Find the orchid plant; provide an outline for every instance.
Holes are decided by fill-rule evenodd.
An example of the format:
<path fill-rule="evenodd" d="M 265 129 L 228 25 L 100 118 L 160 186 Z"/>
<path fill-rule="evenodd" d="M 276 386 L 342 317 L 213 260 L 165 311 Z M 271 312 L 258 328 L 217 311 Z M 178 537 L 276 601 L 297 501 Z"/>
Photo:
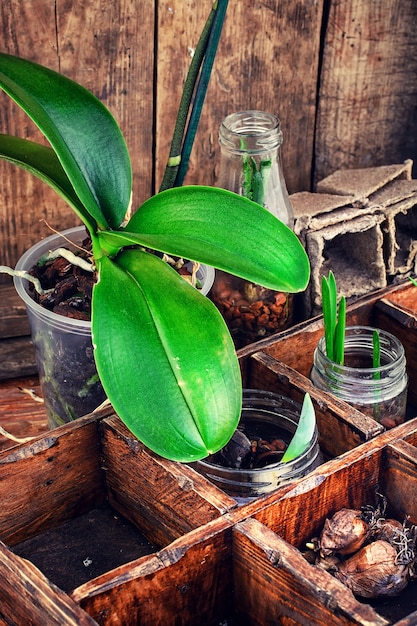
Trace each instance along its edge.
<path fill-rule="evenodd" d="M 239 364 L 232 340 L 222 317 L 213 304 L 188 283 L 161 258 L 162 252 L 216 267 L 277 291 L 296 292 L 306 288 L 309 278 L 308 258 L 296 235 L 266 210 L 254 202 L 228 191 L 204 186 L 170 186 L 149 198 L 131 215 L 132 172 L 130 159 L 122 133 L 110 112 L 94 95 L 77 83 L 45 67 L 21 58 L 0 53 L 0 86 L 31 118 L 49 142 L 49 147 L 16 136 L 0 135 L 0 157 L 21 167 L 46 182 L 65 199 L 85 225 L 91 237 L 94 265 L 97 277 L 92 299 L 92 334 L 97 371 L 105 391 L 117 414 L 136 437 L 162 457 L 185 462 L 201 459 L 223 447 L 231 437 L 238 423 L 241 410 L 242 386 Z M 179 161 L 171 154 L 168 175 Z"/>

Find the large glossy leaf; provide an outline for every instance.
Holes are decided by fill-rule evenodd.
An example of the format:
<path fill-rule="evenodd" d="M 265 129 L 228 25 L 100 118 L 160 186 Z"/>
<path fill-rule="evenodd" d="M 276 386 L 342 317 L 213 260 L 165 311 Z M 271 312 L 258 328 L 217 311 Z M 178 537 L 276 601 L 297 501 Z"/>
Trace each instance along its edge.
<path fill-rule="evenodd" d="M 106 107 L 91 93 L 78 84 L 58 73 L 27 60 L 0 53 L 0 87 L 29 115 L 51 144 L 59 159 L 81 202 L 100 227 L 117 228 L 124 218 L 131 198 L 131 170 L 130 161 L 124 139 L 116 122 Z"/>
<path fill-rule="evenodd" d="M 136 249 L 123 251 L 114 262 L 105 256 L 99 262 L 99 280 L 94 289 L 92 326 L 96 362 L 101 381 L 116 411 L 131 431 L 148 446 L 162 456 L 179 461 L 190 461 L 202 458 L 224 446 L 236 429 L 241 409 L 241 385 L 240 372 L 233 344 L 222 318 L 211 302 L 183 280 L 175 271 L 154 255 Z"/>
<path fill-rule="evenodd" d="M 0 157 L 30 172 L 51 186 L 62 197 L 68 202 L 83 221 L 87 224 L 91 222 L 91 217 L 82 205 L 60 163 L 54 152 L 51 148 L 17 137 L 0 134 Z"/>
<path fill-rule="evenodd" d="M 297 236 L 286 226 L 258 204 L 231 192 L 216 188 L 200 186 L 188 186 L 165 191 L 147 200 L 136 212 L 124 229 L 118 233 L 99 233 L 104 246 L 121 246 L 124 242 L 139 243 L 154 249 L 205 263 L 273 289 L 294 292 L 304 290 L 308 283 L 310 270 L 308 258 Z"/>

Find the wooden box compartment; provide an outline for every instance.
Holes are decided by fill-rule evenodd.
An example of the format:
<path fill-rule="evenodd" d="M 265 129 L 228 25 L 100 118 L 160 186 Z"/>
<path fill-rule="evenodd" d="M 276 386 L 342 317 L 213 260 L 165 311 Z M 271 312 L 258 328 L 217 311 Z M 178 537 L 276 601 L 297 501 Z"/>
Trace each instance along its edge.
<path fill-rule="evenodd" d="M 402 342 L 405 350 L 409 380 L 408 397 L 408 418 L 414 417 L 417 412 L 417 288 L 408 280 L 398 285 L 378 291 L 347 306 L 347 325 L 363 325 L 374 326 L 392 333 Z M 313 319 L 299 324 L 293 328 L 251 345 L 239 351 L 243 374 L 250 365 L 249 356 L 260 351 L 293 370 L 292 377 L 298 379 L 298 384 L 311 389 L 309 377 L 313 364 L 314 352 L 319 340 L 324 335 L 322 315 Z M 343 414 L 353 409 L 344 402 L 339 401 L 326 392 L 319 392 L 326 404 L 332 397 Z"/>
<path fill-rule="evenodd" d="M 393 624 L 374 608 L 359 602 L 326 572 L 318 572 L 301 557 L 300 548 L 317 531 L 329 512 L 342 505 L 360 506 L 374 494 L 375 484 L 382 485 L 393 509 L 401 515 L 406 506 L 416 507 L 415 481 L 417 426 L 414 419 L 385 433 L 381 425 L 337 399 L 314 388 L 303 369 L 292 367 L 281 354 L 290 359 L 298 341 L 307 355 L 308 343 L 300 333 L 323 333 L 318 319 L 240 353 L 244 386 L 274 391 L 300 401 L 308 390 L 315 406 L 322 450 L 328 460 L 305 478 L 242 507 L 189 467 L 159 458 L 137 441 L 111 411 L 85 417 L 18 446 L 0 452 L 0 577 L 0 624 L 178 624 L 204 624 L 341 623 Z M 398 299 L 386 294 L 357 303 L 349 313 L 351 323 L 367 323 L 376 316 L 391 327 L 397 321 L 407 337 L 414 326 L 401 318 L 405 290 Z M 417 513 L 414 508 L 406 513 L 415 521 Z"/>
<path fill-rule="evenodd" d="M 340 582 L 317 565 L 312 565 L 303 557 L 306 542 L 319 535 L 326 519 L 342 508 L 360 509 L 364 505 L 376 505 L 376 491 L 385 495 L 388 501 L 387 517 L 394 517 L 403 522 L 407 515 L 411 524 L 417 524 L 417 426 L 410 422 L 390 431 L 328 463 L 297 483 L 295 487 L 273 497 L 247 519 L 236 524 L 233 530 L 234 552 L 234 571 L 236 602 L 249 617 L 251 624 L 293 624 L 312 625 L 361 624 L 410 626 L 417 623 L 417 581 L 411 581 L 399 596 L 376 601 L 359 600 Z"/>
<path fill-rule="evenodd" d="M 236 601 L 236 588 L 240 583 L 233 575 L 233 552 L 232 527 L 247 516 L 246 510 L 189 467 L 162 459 L 138 442 L 111 411 L 85 417 L 21 444 L 0 452 L 0 540 L 0 577 L 0 620 L 14 624 L 116 624 L 176 624 L 179 614 L 183 624 L 218 624 L 221 619 L 231 625 L 236 614 L 238 624 L 252 623 L 250 613 Z M 321 442 L 329 456 L 336 456 L 365 441 L 374 440 L 378 430 L 373 421 L 359 414 L 360 427 L 334 405 L 326 405 L 314 397 L 322 433 Z M 291 370 L 263 352 L 248 357 L 245 368 L 245 380 L 249 386 L 270 389 L 301 401 L 306 387 Z M 268 497 L 255 499 L 257 510 Z M 321 476 L 322 466 L 313 472 Z M 333 433 L 326 445 L 327 432 Z"/>
<path fill-rule="evenodd" d="M 230 525 L 223 516 L 237 504 L 188 467 L 162 459 L 150 452 L 134 438 L 114 414 L 87 416 L 32 440 L 0 453 L 0 551 L 0 624 L 89 624 L 84 608 L 93 607 L 94 619 L 103 624 L 132 624 L 141 623 L 174 623 L 174 613 L 189 612 L 188 623 L 196 623 L 197 609 L 208 621 L 223 603 L 210 602 L 210 595 L 218 591 L 220 599 L 230 580 L 221 570 L 230 566 L 231 541 L 225 538 Z M 199 576 L 200 597 L 186 592 Z M 217 520 L 220 526 L 206 533 L 202 529 Z M 158 622 L 158 611 L 171 617 Z M 195 562 L 195 570 L 190 569 L 188 558 Z"/>

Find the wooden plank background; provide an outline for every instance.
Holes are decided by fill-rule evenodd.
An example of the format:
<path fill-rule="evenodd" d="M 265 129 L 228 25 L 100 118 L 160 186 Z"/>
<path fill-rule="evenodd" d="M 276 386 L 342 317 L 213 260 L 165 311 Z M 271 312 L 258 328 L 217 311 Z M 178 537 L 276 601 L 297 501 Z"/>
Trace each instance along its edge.
<path fill-rule="evenodd" d="M 289 192 L 313 189 L 314 181 L 341 167 L 358 167 L 400 162 L 408 157 L 417 160 L 417 53 L 417 3 L 413 0 L 377 0 L 367 3 L 357 0 L 267 0 L 257 3 L 246 0 L 231 0 L 186 182 L 215 184 L 218 161 L 217 129 L 224 116 L 239 109 L 257 108 L 274 112 L 281 118 L 284 135 L 283 162 Z M 205 20 L 211 8 L 211 0 L 60 0 L 9 0 L 0 4 L 0 50 L 37 61 L 60 71 L 92 90 L 112 111 L 123 130 L 131 154 L 134 173 L 134 206 L 138 206 L 159 185 L 167 156 L 184 77 Z M 14 264 L 22 252 L 40 237 L 49 234 L 45 221 L 58 230 L 76 223 L 71 211 L 46 186 L 12 166 L 0 162 L 0 263 Z M 0 132 L 9 132 L 33 139 L 40 138 L 38 132 L 4 95 L 0 94 Z"/>
<path fill-rule="evenodd" d="M 374 0 L 368 3 L 361 0 L 342 0 L 331 3 L 325 30 L 325 38 L 318 107 L 314 178 L 319 180 L 340 167 L 357 168 L 400 163 L 407 158 L 417 159 L 417 2 L 413 0 Z"/>

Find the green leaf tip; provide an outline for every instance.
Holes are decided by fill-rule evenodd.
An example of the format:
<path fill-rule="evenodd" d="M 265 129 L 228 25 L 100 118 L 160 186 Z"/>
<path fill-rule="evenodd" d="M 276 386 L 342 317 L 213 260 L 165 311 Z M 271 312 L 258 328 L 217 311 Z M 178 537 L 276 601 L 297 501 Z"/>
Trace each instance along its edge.
<path fill-rule="evenodd" d="M 293 460 L 305 452 L 308 448 L 313 438 L 316 426 L 316 419 L 314 407 L 310 396 L 307 392 L 304 397 L 304 398 L 299 421 L 294 435 L 282 458 L 281 462 L 288 462 Z"/>
<path fill-rule="evenodd" d="M 344 360 L 344 349 L 346 318 L 346 300 L 343 295 L 338 306 L 338 299 L 336 281 L 335 276 L 330 269 L 328 277 L 322 276 L 322 305 L 324 328 L 326 351 L 327 357 L 332 361 L 339 364 L 343 364 Z"/>

